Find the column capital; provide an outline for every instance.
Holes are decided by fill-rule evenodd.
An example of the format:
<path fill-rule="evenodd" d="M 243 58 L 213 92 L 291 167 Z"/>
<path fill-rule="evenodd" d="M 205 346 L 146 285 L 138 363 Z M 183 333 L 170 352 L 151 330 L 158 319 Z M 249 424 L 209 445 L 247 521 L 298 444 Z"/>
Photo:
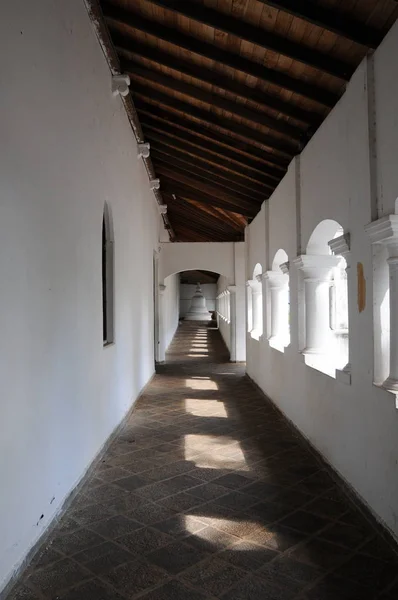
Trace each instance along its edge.
<path fill-rule="evenodd" d="M 398 215 L 394 214 L 390 214 L 372 222 L 365 226 L 365 231 L 369 234 L 372 244 L 379 243 L 389 245 L 389 244 L 398 242 Z"/>
<path fill-rule="evenodd" d="M 158 289 L 159 287 L 159 292 L 161 295 L 165 292 L 166 288 L 166 285 L 162 284 L 159 284 Z"/>
<path fill-rule="evenodd" d="M 346 260 L 350 252 L 350 233 L 348 232 L 328 242 L 330 249 L 334 256 L 338 255 L 343 256 Z"/>
<path fill-rule="evenodd" d="M 258 275 L 253 279 L 247 281 L 246 283 L 246 287 L 250 287 L 254 293 L 258 292 L 260 289 L 260 287 L 262 279 L 262 275 Z"/>
<path fill-rule="evenodd" d="M 227 288 L 227 290 L 231 293 L 236 293 L 237 289 L 237 286 L 235 285 L 229 285 Z"/>
<path fill-rule="evenodd" d="M 321 281 L 329 281 L 331 276 L 332 269 L 338 265 L 341 259 L 337 256 L 325 255 L 306 255 L 304 254 L 294 259 L 293 262 L 298 269 L 302 270 L 306 280 Z"/>
<path fill-rule="evenodd" d="M 280 288 L 285 287 L 288 283 L 288 275 L 280 271 L 275 271 L 269 270 L 271 271 L 266 271 L 263 275 L 263 280 L 268 281 L 270 288 Z"/>
<path fill-rule="evenodd" d="M 290 263 L 288 260 L 287 262 L 280 264 L 280 268 L 282 272 L 283 273 L 288 275 L 289 273 L 290 267 Z"/>

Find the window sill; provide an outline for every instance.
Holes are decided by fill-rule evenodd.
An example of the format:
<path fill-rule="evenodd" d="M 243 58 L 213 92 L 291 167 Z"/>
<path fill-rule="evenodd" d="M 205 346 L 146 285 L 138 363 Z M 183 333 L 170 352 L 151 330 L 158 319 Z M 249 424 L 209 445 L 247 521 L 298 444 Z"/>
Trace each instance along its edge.
<path fill-rule="evenodd" d="M 115 345 L 115 342 L 104 342 L 103 345 L 104 350 L 106 348 L 107 348 L 111 347 Z"/>
<path fill-rule="evenodd" d="M 304 362 L 307 366 L 316 370 L 324 374 L 333 379 L 336 379 L 336 369 L 334 365 L 330 361 L 327 356 L 316 354 L 307 354 L 303 353 Z"/>
<path fill-rule="evenodd" d="M 251 338 L 257 340 L 255 341 L 259 341 L 261 336 L 262 336 L 262 332 L 258 330 L 252 330 L 250 333 Z"/>
<path fill-rule="evenodd" d="M 270 347 L 280 352 L 280 353 L 284 353 L 286 344 L 285 344 L 283 340 L 279 338 L 271 337 L 268 341 Z"/>

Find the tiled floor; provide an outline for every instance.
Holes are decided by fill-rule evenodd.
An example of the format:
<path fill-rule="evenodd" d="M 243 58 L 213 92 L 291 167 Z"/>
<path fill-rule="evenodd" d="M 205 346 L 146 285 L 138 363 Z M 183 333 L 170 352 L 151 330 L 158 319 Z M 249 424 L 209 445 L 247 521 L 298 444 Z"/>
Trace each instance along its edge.
<path fill-rule="evenodd" d="M 168 359 L 140 400 L 128 423 L 55 531 L 49 544 L 33 562 L 20 585 L 10 596 L 13 600 L 31 600 L 59 598 L 63 600 L 116 600 L 141 598 L 145 600 L 200 600 L 220 598 L 226 600 L 398 600 L 398 562 L 395 554 L 348 501 L 330 477 L 282 418 L 245 378 L 242 366 L 229 364 L 218 333 L 203 324 L 185 324 L 181 326 L 168 354 Z"/>

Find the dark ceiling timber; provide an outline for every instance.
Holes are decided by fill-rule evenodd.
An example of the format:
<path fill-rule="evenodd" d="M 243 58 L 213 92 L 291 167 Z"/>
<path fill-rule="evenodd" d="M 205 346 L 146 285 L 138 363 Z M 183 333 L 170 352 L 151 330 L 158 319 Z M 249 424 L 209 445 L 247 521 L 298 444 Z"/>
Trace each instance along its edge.
<path fill-rule="evenodd" d="M 227 92 L 233 93 L 243 99 L 257 103 L 268 109 L 279 112 L 304 124 L 318 126 L 322 120 L 321 114 L 311 112 L 252 87 L 244 85 L 213 71 L 183 60 L 156 48 L 146 45 L 136 43 L 132 38 L 115 32 L 113 38 L 119 53 L 142 58 L 166 67 L 186 76 L 194 78 L 208 84 L 213 85 Z M 124 68 L 128 68 L 129 64 L 122 56 L 120 60 Z"/>
<path fill-rule="evenodd" d="M 221 158 L 226 157 L 239 166 L 252 170 L 278 181 L 285 172 L 289 161 L 281 161 L 277 164 L 270 165 L 270 161 L 275 161 L 275 155 L 250 147 L 236 138 L 223 134 L 186 119 L 184 115 L 180 116 L 164 108 L 146 103 L 140 99 L 136 99 L 135 104 L 141 117 L 141 121 L 146 123 L 148 127 L 176 137 L 189 144 L 208 150 L 210 154 L 215 154 Z"/>
<path fill-rule="evenodd" d="M 115 6 L 108 2 L 103 2 L 104 14 L 113 33 L 112 21 L 135 29 L 193 53 L 257 78 L 267 83 L 273 84 L 329 107 L 333 107 L 341 96 L 316 85 L 311 84 L 286 74 L 280 71 L 274 70 L 233 53 L 221 49 L 213 45 L 196 39 L 164 25 L 143 18 L 131 12 Z"/>
<path fill-rule="evenodd" d="M 118 67 L 131 78 L 129 101 L 139 119 L 139 128 L 146 141 L 150 142 L 154 176 L 160 178 L 160 189 L 168 205 L 167 215 L 174 229 L 177 241 L 237 241 L 243 239 L 243 231 L 248 220 L 254 217 L 282 179 L 291 161 L 305 146 L 344 92 L 346 83 L 369 50 L 376 48 L 398 15 L 398 9 L 393 0 L 239 0 L 85 0 L 101 6 L 94 16 L 107 25 L 105 47 L 118 58 Z"/>
<path fill-rule="evenodd" d="M 188 0 L 150 0 L 151 3 L 179 14 L 220 31 L 233 35 L 241 39 L 290 58 L 294 60 L 315 68 L 344 80 L 348 81 L 354 70 L 353 66 L 349 64 L 306 46 L 293 42 L 286 38 L 254 26 L 205 6 Z"/>
<path fill-rule="evenodd" d="M 273 161 L 277 164 L 283 156 L 290 159 L 298 153 L 300 149 L 298 142 L 293 140 L 290 141 L 273 136 L 269 134 L 264 134 L 254 127 L 241 124 L 230 119 L 207 110 L 198 108 L 191 103 L 179 100 L 165 93 L 159 91 L 151 85 L 152 80 L 139 81 L 134 78 L 133 91 L 133 96 L 138 95 L 144 98 L 145 101 L 151 103 L 158 103 L 205 123 L 210 126 L 215 126 L 246 141 L 256 147 L 264 147 L 282 154 L 282 157 L 275 154 Z"/>
<path fill-rule="evenodd" d="M 161 86 L 171 92 L 175 91 L 194 99 L 198 100 L 216 108 L 227 111 L 237 117 L 251 122 L 253 127 L 257 125 L 261 125 L 280 133 L 292 140 L 300 140 L 303 134 L 303 130 L 293 126 L 284 121 L 269 117 L 266 113 L 259 111 L 246 108 L 245 105 L 234 102 L 214 93 L 210 93 L 195 86 L 176 79 L 158 72 L 143 68 L 130 61 L 122 61 L 122 69 L 133 78 L 137 77 L 145 81 L 150 81 Z M 272 143 L 275 148 L 275 142 Z"/>
<path fill-rule="evenodd" d="M 168 148 L 159 144 L 152 150 L 151 155 L 153 159 L 178 165 L 182 168 L 189 170 L 194 169 L 194 171 L 203 176 L 213 177 L 215 181 L 220 182 L 224 181 L 225 185 L 252 197 L 262 199 L 264 192 L 264 187 L 239 176 L 239 174 L 222 170 L 215 165 L 206 164 L 200 163 L 192 157 L 183 152 L 180 152 L 172 148 Z"/>
<path fill-rule="evenodd" d="M 235 192 L 229 192 L 219 185 L 214 183 L 209 183 L 200 176 L 194 176 L 181 172 L 176 168 L 171 168 L 157 163 L 157 170 L 158 174 L 162 174 L 167 179 L 175 181 L 179 184 L 184 185 L 197 191 L 200 191 L 215 199 L 225 202 L 229 202 L 229 204 L 235 206 L 235 209 L 243 208 L 250 210 L 261 207 L 262 200 L 257 201 L 243 196 Z"/>
<path fill-rule="evenodd" d="M 170 176 L 166 175 L 162 176 L 162 192 L 172 195 L 180 196 L 184 198 L 195 200 L 204 204 L 208 204 L 212 206 L 216 206 L 232 212 L 253 218 L 258 211 L 260 205 L 257 203 L 252 203 L 251 207 L 247 208 L 241 204 L 237 205 L 219 198 L 210 194 L 204 192 L 195 186 L 195 182 L 191 181 L 191 185 L 178 181 L 178 175 L 171 173 Z"/>
<path fill-rule="evenodd" d="M 352 18 L 346 13 L 339 10 L 324 7 L 310 0 L 258 0 L 259 2 L 293 15 L 311 23 L 355 42 L 371 48 L 376 48 L 382 40 L 382 34 L 378 31 Z"/>
<path fill-rule="evenodd" d="M 217 155 L 214 157 L 211 156 L 209 151 L 205 146 L 203 150 L 199 147 L 187 143 L 176 136 L 170 135 L 166 132 L 159 131 L 147 126 L 144 118 L 143 124 L 146 137 L 150 141 L 156 142 L 157 148 L 159 145 L 166 147 L 189 153 L 194 157 L 197 157 L 213 164 L 213 160 L 217 160 L 217 164 L 228 166 L 230 163 L 224 161 Z M 274 189 L 277 182 L 262 174 L 262 171 L 259 169 L 258 173 L 253 171 L 250 175 L 241 170 L 242 175 L 246 175 L 250 180 L 272 189 Z M 236 166 L 239 167 L 239 162 Z"/>
<path fill-rule="evenodd" d="M 247 186 L 246 188 L 225 177 L 221 177 L 215 173 L 207 171 L 193 164 L 188 164 L 185 162 L 161 153 L 161 152 L 153 151 L 152 157 L 158 165 L 173 169 L 175 167 L 178 171 L 198 178 L 202 181 L 209 183 L 217 184 L 225 189 L 226 193 L 231 192 L 235 192 L 250 201 L 257 201 L 261 203 L 264 198 L 264 191 L 260 194 L 253 192 Z"/>

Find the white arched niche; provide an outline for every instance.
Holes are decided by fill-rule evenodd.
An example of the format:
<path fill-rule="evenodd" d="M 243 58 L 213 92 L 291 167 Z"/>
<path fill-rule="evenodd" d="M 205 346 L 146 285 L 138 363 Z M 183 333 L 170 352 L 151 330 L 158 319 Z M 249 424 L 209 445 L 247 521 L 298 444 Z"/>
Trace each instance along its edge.
<path fill-rule="evenodd" d="M 252 279 L 247 282 L 247 319 L 248 331 L 253 339 L 259 340 L 263 332 L 263 309 L 262 286 L 262 267 L 260 263 L 257 263 L 253 271 Z"/>
<path fill-rule="evenodd" d="M 288 255 L 283 249 L 279 249 L 275 254 L 272 263 L 272 269 L 265 274 L 266 288 L 267 324 L 267 336 L 270 346 L 277 350 L 284 352 L 284 348 L 290 344 L 290 325 L 289 321 L 290 317 L 289 296 L 289 270 Z"/>
<path fill-rule="evenodd" d="M 305 343 L 302 351 L 305 357 L 306 364 L 334 377 L 338 375 L 341 380 L 349 384 L 351 379 L 349 357 L 348 300 L 347 271 L 349 256 L 349 236 L 338 222 L 329 218 L 319 223 L 312 232 L 307 245 L 306 254 L 297 259 L 297 264 L 301 272 L 304 290 L 304 321 Z"/>

